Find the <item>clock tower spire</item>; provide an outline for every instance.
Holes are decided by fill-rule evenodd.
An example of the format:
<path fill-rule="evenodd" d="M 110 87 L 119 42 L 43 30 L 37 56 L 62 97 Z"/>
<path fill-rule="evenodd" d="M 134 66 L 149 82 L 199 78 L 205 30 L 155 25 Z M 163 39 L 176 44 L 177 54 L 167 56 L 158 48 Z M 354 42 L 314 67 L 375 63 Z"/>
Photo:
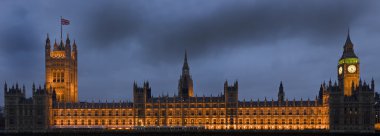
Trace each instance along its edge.
<path fill-rule="evenodd" d="M 344 90 L 344 95 L 347 96 L 351 96 L 352 94 L 352 87 L 356 87 L 358 85 L 360 77 L 359 60 L 354 51 L 353 44 L 350 38 L 350 34 L 348 29 L 348 31 L 347 38 L 344 46 L 344 50 L 338 64 L 338 73 L 339 87 Z"/>

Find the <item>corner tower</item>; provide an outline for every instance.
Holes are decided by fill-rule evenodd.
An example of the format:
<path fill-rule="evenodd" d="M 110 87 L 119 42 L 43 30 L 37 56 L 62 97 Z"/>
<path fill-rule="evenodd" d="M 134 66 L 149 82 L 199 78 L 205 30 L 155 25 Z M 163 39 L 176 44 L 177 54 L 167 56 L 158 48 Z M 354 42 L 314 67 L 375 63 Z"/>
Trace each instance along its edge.
<path fill-rule="evenodd" d="M 186 99 L 190 97 L 193 97 L 193 81 L 189 71 L 189 66 L 187 60 L 187 53 L 185 50 L 185 55 L 184 62 L 182 70 L 182 75 L 180 76 L 178 88 L 178 93 L 179 97 L 185 98 Z"/>
<path fill-rule="evenodd" d="M 55 40 L 53 50 L 51 49 L 49 36 L 47 36 L 45 48 L 45 81 L 47 86 L 55 89 L 56 93 L 56 100 L 59 102 L 77 102 L 78 100 L 77 88 L 78 84 L 77 71 L 77 49 L 75 41 L 72 45 L 73 47 L 72 49 L 70 41 L 68 34 L 65 45 L 61 39 L 59 46 Z"/>
<path fill-rule="evenodd" d="M 345 97 L 346 96 L 351 96 L 352 94 L 352 88 L 355 88 L 359 83 L 360 74 L 359 59 L 356 55 L 354 51 L 353 44 L 351 41 L 349 31 L 348 32 L 347 38 L 346 40 L 343 53 L 340 59 L 337 67 L 338 71 L 339 88 L 343 89 Z"/>

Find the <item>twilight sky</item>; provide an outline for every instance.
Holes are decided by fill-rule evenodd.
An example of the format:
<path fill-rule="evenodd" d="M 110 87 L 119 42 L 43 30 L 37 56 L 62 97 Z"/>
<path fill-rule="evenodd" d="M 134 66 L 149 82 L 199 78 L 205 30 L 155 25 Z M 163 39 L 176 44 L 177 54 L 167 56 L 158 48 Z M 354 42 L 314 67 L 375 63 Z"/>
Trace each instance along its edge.
<path fill-rule="evenodd" d="M 239 80 L 239 99 L 276 98 L 280 81 L 284 82 L 286 97 L 290 99 L 313 98 L 317 95 L 321 82 L 337 79 L 337 62 L 342 53 L 347 34 L 347 30 L 349 26 L 356 53 L 361 60 L 361 78 L 368 81 L 373 77 L 378 86 L 380 82 L 379 64 L 380 52 L 380 1 L 320 0 L 316 1 L 294 0 L 263 0 L 259 1 L 249 0 L 191 0 L 187 1 L 169 0 L 149 0 L 144 1 L 110 0 L 105 1 L 89 0 L 42 1 L 2 0 L 0 6 L 0 80 L 2 85 L 6 81 L 10 84 L 18 82 L 26 85 L 28 97 L 30 96 L 32 83 L 44 84 L 44 44 L 47 32 L 52 40 L 60 41 L 60 16 L 70 20 L 71 24 L 64 27 L 64 34 L 69 33 L 71 40 L 75 39 L 78 46 L 79 58 L 79 97 L 80 101 L 119 100 L 132 100 L 132 85 L 134 81 L 142 85 L 143 81 L 150 81 L 153 95 L 167 94 L 172 95 L 177 93 L 178 80 L 181 72 L 185 48 L 188 52 L 190 69 L 194 82 L 194 91 L 198 96 L 207 95 L 216 95 L 222 92 L 224 81 Z M 0 91 L 0 105 L 4 105 L 3 91 Z"/>

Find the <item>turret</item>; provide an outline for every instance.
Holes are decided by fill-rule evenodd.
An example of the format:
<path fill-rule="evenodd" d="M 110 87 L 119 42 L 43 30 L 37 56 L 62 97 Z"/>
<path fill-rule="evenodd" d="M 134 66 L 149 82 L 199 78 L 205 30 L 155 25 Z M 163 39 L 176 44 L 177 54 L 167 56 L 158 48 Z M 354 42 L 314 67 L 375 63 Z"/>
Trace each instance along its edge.
<path fill-rule="evenodd" d="M 319 90 L 318 100 L 320 100 L 320 102 L 323 98 L 323 93 L 324 89 L 322 85 L 322 83 Z M 331 83 L 331 79 L 329 82 L 329 84 Z M 328 85 L 330 86 L 332 85 L 330 85 Z"/>
<path fill-rule="evenodd" d="M 279 102 L 283 102 L 284 100 L 285 95 L 283 86 L 282 81 L 280 83 L 278 95 L 278 100 Z"/>
<path fill-rule="evenodd" d="M 238 88 L 238 81 L 236 80 L 234 84 L 234 86 L 237 92 Z"/>
<path fill-rule="evenodd" d="M 144 82 L 143 90 L 144 88 L 144 93 L 147 99 L 151 98 L 151 87 L 149 86 L 149 82 L 147 81 L 148 82 Z"/>
<path fill-rule="evenodd" d="M 25 96 L 25 92 L 26 90 L 25 85 L 23 85 L 22 92 Z"/>
<path fill-rule="evenodd" d="M 56 51 L 60 49 L 59 48 L 57 44 L 56 40 L 55 38 L 54 45 L 54 49 L 52 50 Z"/>
<path fill-rule="evenodd" d="M 65 47 L 66 56 L 71 56 L 71 47 L 70 43 L 69 34 L 67 34 L 67 37 Z M 67 57 L 67 59 L 70 59 L 70 57 Z"/>
<path fill-rule="evenodd" d="M 75 39 L 74 41 L 72 51 L 72 58 L 75 60 L 77 60 L 77 47 Z"/>
<path fill-rule="evenodd" d="M 329 83 L 329 87 L 333 86 L 332 85 L 332 82 L 330 77 Z"/>
<path fill-rule="evenodd" d="M 32 86 L 32 91 L 35 92 L 36 91 L 35 84 L 34 82 Z"/>
<path fill-rule="evenodd" d="M 374 79 L 372 77 L 371 84 L 371 90 L 374 91 L 375 91 L 375 86 Z"/>
<path fill-rule="evenodd" d="M 16 82 L 16 89 L 19 89 L 18 82 Z"/>
<path fill-rule="evenodd" d="M 49 34 L 47 34 L 47 36 L 45 46 L 45 57 L 46 59 L 50 57 L 51 46 L 50 43 Z"/>
<path fill-rule="evenodd" d="M 7 83 L 5 81 L 4 86 L 4 94 L 7 92 L 8 88 L 7 87 Z"/>
<path fill-rule="evenodd" d="M 224 84 L 224 90 L 227 90 L 228 86 L 228 81 L 226 80 Z"/>

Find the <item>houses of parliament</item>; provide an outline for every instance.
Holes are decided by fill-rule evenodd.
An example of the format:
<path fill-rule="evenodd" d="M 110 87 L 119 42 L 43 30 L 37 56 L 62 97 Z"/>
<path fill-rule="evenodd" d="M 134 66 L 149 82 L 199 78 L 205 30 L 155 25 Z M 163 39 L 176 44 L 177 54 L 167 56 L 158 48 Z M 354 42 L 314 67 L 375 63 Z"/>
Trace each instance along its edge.
<path fill-rule="evenodd" d="M 145 82 L 141 85 L 133 82 L 133 102 L 79 102 L 78 97 L 78 52 L 76 42 L 71 42 L 68 36 L 65 42 L 54 42 L 52 46 L 48 35 L 46 39 L 45 50 L 45 59 L 46 81 L 44 85 L 32 86 L 32 97 L 25 97 L 26 88 L 17 84 L 4 84 L 5 112 L 5 131 L 10 132 L 44 132 L 60 130 L 85 129 L 120 130 L 155 129 L 188 129 L 221 130 L 261 130 L 288 131 L 307 130 L 333 132 L 373 132 L 380 129 L 379 96 L 375 91 L 375 84 L 373 79 L 368 82 L 360 79 L 360 61 L 354 50 L 349 34 L 343 47 L 343 53 L 336 67 L 338 81 L 329 81 L 320 85 L 317 97 L 312 99 L 287 99 L 284 86 L 281 81 L 278 90 L 278 96 L 276 100 L 270 99 L 258 100 L 239 100 L 239 83 L 236 81 L 232 83 L 225 81 L 222 93 L 216 96 L 194 96 L 193 80 L 190 71 L 190 66 L 185 52 L 182 70 L 178 84 L 178 94 L 173 96 L 152 96 L 150 82 Z"/>

